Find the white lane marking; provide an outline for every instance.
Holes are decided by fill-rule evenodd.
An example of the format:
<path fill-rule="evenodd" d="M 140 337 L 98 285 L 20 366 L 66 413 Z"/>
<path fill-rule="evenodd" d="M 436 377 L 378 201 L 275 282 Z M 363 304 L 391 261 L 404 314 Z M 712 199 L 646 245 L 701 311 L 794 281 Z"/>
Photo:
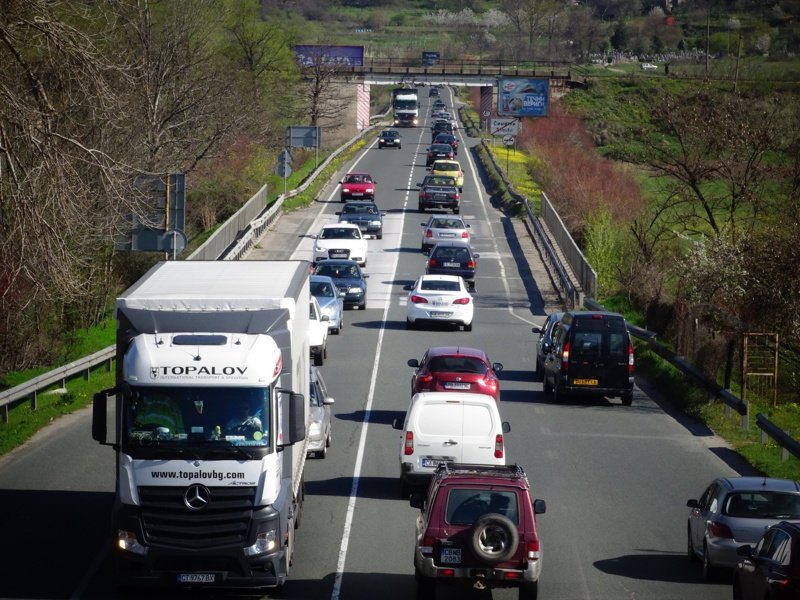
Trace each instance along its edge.
<path fill-rule="evenodd" d="M 470 152 L 465 152 L 466 158 L 470 165 L 474 188 L 478 193 L 481 209 L 483 213 L 484 221 L 489 226 L 491 242 L 494 251 L 490 254 L 488 253 L 480 255 L 483 257 L 498 257 L 500 277 L 502 281 L 507 299 L 509 303 L 507 309 L 511 316 L 524 322 L 529 325 L 535 325 L 535 322 L 527 318 L 517 314 L 511 301 L 511 294 L 507 279 L 505 267 L 503 261 L 499 259 L 502 255 L 499 249 L 496 238 L 493 234 L 485 200 L 485 195 L 477 177 L 477 171 Z"/>
<path fill-rule="evenodd" d="M 342 540 L 338 556 L 337 566 L 331 600 L 339 600 L 353 519 L 357 498 L 361 467 L 365 449 L 371 411 L 378 372 L 378 368 L 389 310 L 391 303 L 388 295 L 384 303 L 383 315 L 379 332 L 375 358 L 373 364 L 369 390 L 365 410 L 354 469 L 353 478 L 346 514 Z M 408 203 L 414 167 L 412 165 L 409 175 L 407 190 L 405 194 L 401 224 L 405 219 L 406 209 Z M 397 268 L 400 252 L 395 254 L 392 280 L 396 279 Z"/>

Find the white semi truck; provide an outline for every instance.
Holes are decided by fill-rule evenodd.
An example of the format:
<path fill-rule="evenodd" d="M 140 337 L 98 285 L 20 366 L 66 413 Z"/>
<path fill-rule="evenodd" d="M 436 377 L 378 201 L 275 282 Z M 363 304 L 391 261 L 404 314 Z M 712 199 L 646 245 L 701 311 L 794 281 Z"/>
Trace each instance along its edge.
<path fill-rule="evenodd" d="M 418 93 L 415 88 L 395 88 L 393 94 L 394 126 L 399 127 L 416 127 L 419 123 L 419 106 Z"/>
<path fill-rule="evenodd" d="M 156 586 L 266 588 L 282 585 L 287 579 L 303 502 L 303 475 L 307 442 L 310 351 L 308 339 L 310 262 L 302 261 L 175 261 L 159 263 L 119 297 L 116 304 L 117 338 L 116 387 L 94 396 L 93 438 L 117 451 L 116 488 L 112 527 L 117 566 L 117 584 L 124 587 Z M 115 411 L 108 410 L 108 399 L 115 397 Z M 115 436 L 108 440 L 112 421 Z"/>

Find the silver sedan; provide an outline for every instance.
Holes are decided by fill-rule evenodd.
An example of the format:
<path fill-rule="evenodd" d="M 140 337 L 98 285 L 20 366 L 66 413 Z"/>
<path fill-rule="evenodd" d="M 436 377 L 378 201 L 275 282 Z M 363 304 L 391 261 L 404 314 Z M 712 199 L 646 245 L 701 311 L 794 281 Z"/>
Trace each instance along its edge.
<path fill-rule="evenodd" d="M 322 315 L 328 316 L 328 324 L 329 332 L 335 334 L 339 334 L 343 326 L 344 304 L 344 300 L 345 293 L 341 291 L 330 277 L 319 275 L 311 275 L 310 282 L 310 289 L 311 293 L 317 300 L 321 310 Z"/>
<path fill-rule="evenodd" d="M 755 545 L 768 527 L 783 520 L 800 520 L 800 483 L 791 480 L 761 477 L 721 477 L 714 480 L 705 490 L 700 498 L 687 500 L 687 505 L 691 510 L 688 520 L 688 556 L 691 561 L 702 561 L 704 575 L 707 580 L 712 580 L 721 568 L 734 568 L 740 559 L 736 548 L 746 544 Z"/>
<path fill-rule="evenodd" d="M 308 455 L 324 459 L 332 442 L 331 421 L 331 406 L 335 401 L 329 395 L 321 374 L 317 368 L 312 366 L 310 376 L 309 412 L 310 422 L 308 433 L 309 442 L 307 449 Z"/>
<path fill-rule="evenodd" d="M 470 225 L 465 223 L 463 218 L 455 216 L 434 215 L 429 218 L 427 222 L 421 224 L 424 228 L 422 232 L 421 241 L 421 250 L 426 253 L 440 241 L 458 239 L 466 242 L 470 242 Z"/>

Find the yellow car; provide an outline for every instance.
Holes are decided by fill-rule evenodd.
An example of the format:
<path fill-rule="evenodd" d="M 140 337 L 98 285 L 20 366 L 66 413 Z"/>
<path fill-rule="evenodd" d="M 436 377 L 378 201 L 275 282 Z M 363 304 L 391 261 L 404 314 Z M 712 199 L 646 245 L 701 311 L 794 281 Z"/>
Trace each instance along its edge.
<path fill-rule="evenodd" d="M 463 192 L 464 174 L 458 161 L 452 160 L 435 160 L 432 166 L 430 173 L 432 175 L 447 175 L 455 178 L 459 192 Z"/>

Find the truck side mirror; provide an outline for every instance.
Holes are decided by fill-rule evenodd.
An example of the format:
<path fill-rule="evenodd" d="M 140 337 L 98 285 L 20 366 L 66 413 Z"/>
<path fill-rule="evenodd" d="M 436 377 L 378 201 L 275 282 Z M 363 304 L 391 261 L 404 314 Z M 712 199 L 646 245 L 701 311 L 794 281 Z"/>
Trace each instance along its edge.
<path fill-rule="evenodd" d="M 96 393 L 93 397 L 92 414 L 92 438 L 96 441 L 103 445 L 114 445 L 107 442 L 107 406 L 108 396 L 117 394 L 117 388 L 108 388 Z"/>
<path fill-rule="evenodd" d="M 306 408 L 305 398 L 303 394 L 292 392 L 290 395 L 288 445 L 290 445 L 304 440 L 306 436 L 305 412 Z"/>

